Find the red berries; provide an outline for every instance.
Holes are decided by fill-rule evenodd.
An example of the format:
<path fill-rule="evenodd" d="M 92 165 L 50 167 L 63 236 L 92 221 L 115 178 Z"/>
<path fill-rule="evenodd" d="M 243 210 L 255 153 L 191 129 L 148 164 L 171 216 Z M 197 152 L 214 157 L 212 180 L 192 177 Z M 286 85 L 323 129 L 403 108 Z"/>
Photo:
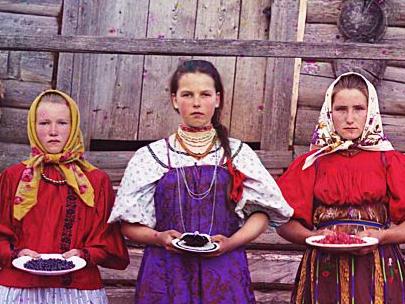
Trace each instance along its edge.
<path fill-rule="evenodd" d="M 333 232 L 333 234 L 328 235 L 323 238 L 324 239 L 313 241 L 315 242 L 323 244 L 362 244 L 367 243 L 359 237 L 354 235 L 350 235 L 346 233 L 342 232 Z"/>

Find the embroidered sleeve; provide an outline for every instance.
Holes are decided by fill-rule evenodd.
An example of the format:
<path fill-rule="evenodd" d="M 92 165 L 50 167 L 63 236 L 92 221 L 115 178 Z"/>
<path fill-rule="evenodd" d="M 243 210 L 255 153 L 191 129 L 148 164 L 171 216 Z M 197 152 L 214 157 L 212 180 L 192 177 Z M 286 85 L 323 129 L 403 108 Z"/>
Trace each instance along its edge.
<path fill-rule="evenodd" d="M 119 220 L 131 223 L 139 223 L 154 228 L 156 222 L 154 202 L 154 195 L 157 181 L 161 178 L 167 169 L 162 166 L 156 161 L 155 157 L 164 154 L 165 145 L 153 145 L 154 157 L 146 146 L 137 151 L 129 162 L 120 185 L 112 212 L 108 222 L 120 221 Z"/>
<path fill-rule="evenodd" d="M 250 147 L 245 144 L 243 144 L 242 148 L 237 156 L 232 160 L 237 169 L 246 175 L 246 179 L 244 182 L 244 186 L 242 198 L 236 205 L 235 212 L 243 219 L 255 212 L 263 212 L 267 214 L 269 218 L 270 225 L 276 227 L 288 221 L 293 213 L 293 209 L 288 205 L 275 181 L 263 165 L 257 155 Z"/>

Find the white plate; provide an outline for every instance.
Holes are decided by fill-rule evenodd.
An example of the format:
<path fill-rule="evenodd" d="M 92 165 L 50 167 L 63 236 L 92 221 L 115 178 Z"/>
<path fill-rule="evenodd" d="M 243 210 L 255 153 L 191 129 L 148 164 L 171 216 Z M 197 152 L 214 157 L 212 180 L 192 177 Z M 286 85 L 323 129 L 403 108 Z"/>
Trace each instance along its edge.
<path fill-rule="evenodd" d="M 205 246 L 199 247 L 194 247 L 185 245 L 185 241 L 182 240 L 178 238 L 172 240 L 172 245 L 178 249 L 190 252 L 199 253 L 207 253 L 214 252 L 218 250 L 219 250 L 219 244 L 215 242 L 209 242 L 204 245 Z"/>
<path fill-rule="evenodd" d="M 361 239 L 366 243 L 356 244 L 326 244 L 315 242 L 323 239 L 327 236 L 321 235 L 316 235 L 318 236 L 313 236 L 309 237 L 305 240 L 308 245 L 312 246 L 329 250 L 338 251 L 349 251 L 371 246 L 379 244 L 378 243 L 378 239 L 373 237 L 361 237 Z"/>
<path fill-rule="evenodd" d="M 86 266 L 86 261 L 78 256 L 74 256 L 65 260 L 72 261 L 74 265 L 74 268 L 64 270 L 48 271 L 36 270 L 25 268 L 24 264 L 34 258 L 27 256 L 23 256 L 18 258 L 17 258 L 12 261 L 13 266 L 21 270 L 34 274 L 48 276 L 52 276 L 61 275 L 78 270 Z M 44 259 L 56 258 L 57 259 L 64 259 L 61 254 L 41 254 L 41 258 Z"/>

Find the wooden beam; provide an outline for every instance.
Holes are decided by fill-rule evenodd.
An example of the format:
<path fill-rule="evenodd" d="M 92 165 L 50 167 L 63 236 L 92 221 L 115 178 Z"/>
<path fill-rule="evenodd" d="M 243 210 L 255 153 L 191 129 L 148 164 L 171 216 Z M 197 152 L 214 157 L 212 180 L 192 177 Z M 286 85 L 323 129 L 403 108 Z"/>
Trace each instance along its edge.
<path fill-rule="evenodd" d="M 0 50 L 48 51 L 55 52 L 122 54 L 174 55 L 187 56 L 193 55 L 198 56 L 232 56 L 265 57 L 296 58 L 295 57 L 314 59 L 312 58 L 325 59 L 344 58 L 353 59 L 372 59 L 405 61 L 405 47 L 401 45 L 402 40 L 394 40 L 395 44 L 383 44 L 341 43 L 289 42 L 254 40 L 235 40 L 225 39 L 221 40 L 207 39 L 200 40 L 192 39 L 158 39 L 152 38 L 138 39 L 118 37 L 78 36 L 67 36 L 57 35 L 37 36 L 11 35 L 1 34 L 0 39 Z"/>
<path fill-rule="evenodd" d="M 289 144 L 289 129 L 291 118 L 291 103 L 293 98 L 294 76 L 295 58 L 272 58 L 268 60 L 266 76 L 265 104 L 264 109 L 263 124 L 261 136 L 261 149 L 270 150 L 288 150 Z M 274 41 L 287 41 L 290 43 L 297 43 L 297 32 L 299 11 L 299 1 L 291 0 L 276 0 L 272 2 L 269 33 L 269 40 Z M 293 57 L 299 57 L 298 55 Z"/>
<path fill-rule="evenodd" d="M 0 11 L 8 12 L 25 14 L 29 15 L 52 16 L 56 17 L 60 14 L 62 6 L 62 0 L 32 0 L 28 1 L 24 0 L 0 0 Z"/>
<path fill-rule="evenodd" d="M 339 17 L 342 0 L 308 0 L 308 23 L 327 23 L 336 24 Z M 405 26 L 405 2 L 402 0 L 391 0 L 386 2 L 384 5 L 388 5 L 389 9 L 389 14 L 392 14 L 394 16 L 389 16 L 389 26 Z"/>
<path fill-rule="evenodd" d="M 26 111 L 5 108 L 5 116 L 9 117 L 10 123 L 4 118 L 4 122 L 0 125 L 0 136 L 2 140 L 10 138 L 8 142 L 6 141 L 0 142 L 0 172 L 9 165 L 18 162 L 27 158 L 30 150 L 29 146 L 26 144 L 18 143 L 20 144 L 12 143 L 13 135 L 6 137 L 4 133 L 13 133 L 8 126 L 17 120 L 22 122 L 18 124 L 25 127 L 26 121 Z M 96 166 L 113 174 L 114 176 L 119 175 L 119 179 L 121 179 L 127 164 L 135 152 L 136 151 L 89 151 L 85 153 L 86 159 Z M 292 160 L 292 151 L 260 151 L 255 151 L 267 169 L 286 168 Z M 19 139 L 19 142 L 26 138 L 26 131 L 24 130 L 17 135 L 13 134 Z M 24 128 L 16 128 L 20 130 Z M 4 128 L 4 132 L 1 131 Z"/>

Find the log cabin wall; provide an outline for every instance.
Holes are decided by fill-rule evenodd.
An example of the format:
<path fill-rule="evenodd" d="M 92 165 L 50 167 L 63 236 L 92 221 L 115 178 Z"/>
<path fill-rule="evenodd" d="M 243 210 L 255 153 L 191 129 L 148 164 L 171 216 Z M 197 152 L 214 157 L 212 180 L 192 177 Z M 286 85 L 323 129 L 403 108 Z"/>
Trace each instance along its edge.
<path fill-rule="evenodd" d="M 10 51 L 0 51 L 0 79 L 5 88 L 5 96 L 0 103 L 0 169 L 25 158 L 29 152 L 25 128 L 27 110 L 34 97 L 42 90 L 53 87 L 66 91 L 76 99 L 81 109 L 82 125 L 88 149 L 97 141 L 104 141 L 115 150 L 114 144 L 128 142 L 148 142 L 168 135 L 177 127 L 178 119 L 169 102 L 168 79 L 180 60 L 192 57 L 137 55 L 113 55 Z M 305 20 L 301 27 L 304 42 L 339 42 L 343 40 L 335 25 L 342 0 L 228 0 L 136 0 L 97 1 L 81 0 L 32 0 L 24 1 L 2 0 L 0 4 L 0 33 L 83 35 L 143 38 L 250 39 L 293 41 L 299 40 L 299 20 Z M 294 156 L 306 151 L 316 122 L 326 88 L 333 78 L 331 62 L 316 59 L 299 62 L 285 58 L 206 57 L 215 63 L 223 77 L 226 91 L 226 104 L 223 118 L 232 136 L 254 144 L 265 165 L 275 177 L 282 173 Z M 249 265 L 258 303 L 287 303 L 303 248 L 284 241 L 271 230 L 248 246 Z M 390 62 L 379 90 L 381 108 L 385 130 L 397 149 L 405 152 L 405 85 L 405 66 L 403 62 Z M 130 246 L 131 266 L 125 271 L 101 270 L 111 303 L 132 303 L 133 288 L 142 255 L 142 247 Z M 90 150 L 86 155 L 91 162 L 107 171 L 116 186 L 133 151 L 95 151 Z M 384 42 L 394 44 L 397 40 L 405 38 L 405 4 L 400 0 L 392 0 L 397 14 L 387 30 Z M 270 7 L 270 18 L 264 14 L 263 10 Z"/>

